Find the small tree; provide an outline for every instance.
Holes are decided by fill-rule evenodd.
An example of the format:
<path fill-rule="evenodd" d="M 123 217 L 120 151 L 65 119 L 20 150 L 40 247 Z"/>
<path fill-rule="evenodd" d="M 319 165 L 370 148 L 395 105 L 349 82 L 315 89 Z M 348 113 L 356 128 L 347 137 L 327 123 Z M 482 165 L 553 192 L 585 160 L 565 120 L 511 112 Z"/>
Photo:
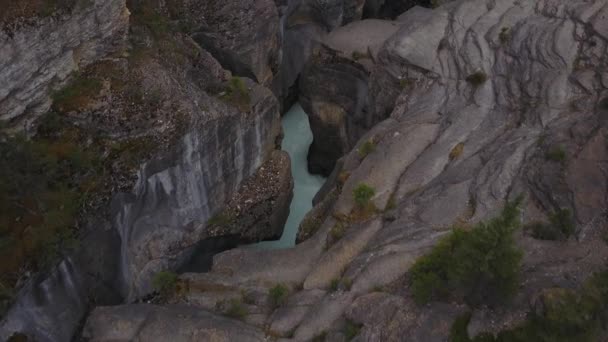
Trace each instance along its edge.
<path fill-rule="evenodd" d="M 451 295 L 461 296 L 471 304 L 477 304 L 481 301 L 495 299 L 500 300 L 509 298 L 517 288 L 517 282 L 522 253 L 516 248 L 513 233 L 520 226 L 519 215 L 519 207 L 522 201 L 521 197 L 514 201 L 507 204 L 500 215 L 486 223 L 479 223 L 473 229 L 467 230 L 455 228 L 450 235 L 439 242 L 430 253 L 418 259 L 410 271 L 410 284 L 413 295 L 417 302 L 425 303 L 434 298 L 438 299 L 445 298 Z"/>

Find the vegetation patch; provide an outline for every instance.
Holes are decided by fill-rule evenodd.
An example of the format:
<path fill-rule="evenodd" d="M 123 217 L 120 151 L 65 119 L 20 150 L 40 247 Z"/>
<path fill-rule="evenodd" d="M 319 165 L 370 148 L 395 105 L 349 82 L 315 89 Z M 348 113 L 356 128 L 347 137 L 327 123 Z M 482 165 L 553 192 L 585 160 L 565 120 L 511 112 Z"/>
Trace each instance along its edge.
<path fill-rule="evenodd" d="M 405 77 L 401 77 L 399 80 L 399 85 L 401 89 L 405 89 L 408 88 L 414 84 L 414 82 L 412 79 Z"/>
<path fill-rule="evenodd" d="M 355 205 L 349 216 L 348 220 L 352 222 L 356 222 L 363 221 L 371 217 L 378 212 L 378 210 L 375 205 L 370 199 L 375 195 L 375 189 L 368 185 L 364 183 L 360 183 L 353 191 Z"/>
<path fill-rule="evenodd" d="M 142 5 L 129 6 L 132 13 L 131 19 L 135 25 L 142 27 L 146 27 L 152 34 L 155 39 L 161 39 L 170 32 L 169 19 L 157 11 L 154 7 L 149 4 L 140 4 Z"/>
<path fill-rule="evenodd" d="M 334 225 L 330 231 L 329 234 L 332 243 L 330 245 L 341 239 L 345 234 L 347 230 L 348 226 L 346 223 L 339 221 L 334 224 Z"/>
<path fill-rule="evenodd" d="M 385 207 L 385 211 L 388 211 L 396 209 L 397 206 L 395 193 L 392 193 L 389 198 Z"/>
<path fill-rule="evenodd" d="M 303 220 L 300 225 L 300 234 L 303 236 L 310 236 L 319 229 L 322 223 L 321 219 L 315 215 L 307 215 Z"/>
<path fill-rule="evenodd" d="M 329 292 L 334 292 L 338 290 L 340 284 L 340 280 L 338 279 L 333 279 L 330 284 L 329 290 L 331 291 Z"/>
<path fill-rule="evenodd" d="M 357 187 L 353 190 L 353 194 L 356 205 L 361 206 L 363 207 L 369 203 L 371 199 L 375 194 L 375 189 L 368 185 L 364 183 L 361 183 L 357 185 Z"/>
<path fill-rule="evenodd" d="M 92 78 L 78 74 L 76 74 L 73 80 L 66 86 L 60 90 L 52 94 L 53 103 L 53 107 L 57 112 L 64 113 L 85 109 L 100 92 L 102 87 L 102 82 L 98 79 Z"/>
<path fill-rule="evenodd" d="M 139 164 L 150 153 L 150 139 L 144 137 L 120 141 L 104 136 L 93 128 L 76 126 L 67 118 L 55 112 L 50 112 L 39 119 L 38 133 L 31 140 L 22 135 L 0 137 L 0 224 L 0 256 L 3 261 L 0 265 L 0 288 L 13 289 L 25 272 L 37 272 L 52 266 L 65 253 L 77 247 L 79 243 L 78 231 L 81 216 L 97 208 L 110 194 L 115 174 L 131 174 L 131 167 Z"/>
<path fill-rule="evenodd" d="M 338 181 L 340 185 L 344 185 L 350 176 L 350 173 L 347 171 L 341 171 L 338 176 Z"/>
<path fill-rule="evenodd" d="M 359 147 L 358 152 L 359 155 L 362 159 L 374 151 L 376 146 L 372 139 L 366 141 Z"/>
<path fill-rule="evenodd" d="M 352 283 L 353 283 L 352 279 L 348 278 L 349 277 L 344 277 L 341 282 L 343 288 L 348 291 L 352 288 Z"/>
<path fill-rule="evenodd" d="M 153 287 L 161 296 L 166 297 L 170 296 L 176 289 L 178 280 L 178 275 L 172 272 L 166 271 L 162 271 L 155 274 L 152 280 Z"/>
<path fill-rule="evenodd" d="M 545 157 L 548 160 L 555 162 L 563 163 L 565 162 L 567 157 L 565 149 L 561 146 L 558 145 L 553 147 L 546 152 Z"/>
<path fill-rule="evenodd" d="M 527 231 L 529 231 L 532 237 L 542 240 L 564 240 L 571 236 L 575 231 L 575 224 L 569 209 L 560 209 L 550 215 L 548 224 L 543 222 L 533 222 L 525 227 Z"/>
<path fill-rule="evenodd" d="M 207 224 L 209 226 L 227 226 L 233 223 L 235 219 L 230 213 L 225 212 L 221 212 L 217 214 L 208 219 Z"/>
<path fill-rule="evenodd" d="M 4 28 L 20 18 L 26 19 L 36 17 L 48 17 L 60 11 L 71 11 L 75 8 L 77 4 L 85 5 L 89 5 L 90 1 L 88 0 L 18 0 L 0 0 L 0 7 L 2 10 L 0 13 L 0 27 Z"/>
<path fill-rule="evenodd" d="M 460 142 L 462 143 L 458 143 L 451 151 L 449 155 L 449 160 L 452 161 L 459 158 L 463 153 L 464 151 L 464 143 Z"/>
<path fill-rule="evenodd" d="M 285 285 L 281 284 L 277 284 L 269 290 L 269 295 L 270 303 L 273 308 L 276 308 L 285 304 L 289 295 L 289 290 Z"/>
<path fill-rule="evenodd" d="M 434 299 L 446 299 L 450 297 L 462 298 L 470 304 L 489 303 L 510 298 L 516 291 L 522 253 L 516 248 L 513 233 L 520 226 L 519 217 L 519 208 L 522 201 L 521 197 L 516 200 L 507 204 L 500 215 L 486 223 L 481 222 L 469 230 L 454 228 L 450 235 L 441 240 L 430 253 L 418 259 L 410 271 L 410 288 L 415 300 L 422 305 Z"/>
<path fill-rule="evenodd" d="M 488 77 L 483 71 L 478 71 L 466 77 L 466 81 L 475 87 L 478 87 L 482 85 L 487 81 Z"/>
<path fill-rule="evenodd" d="M 312 342 L 325 342 L 327 339 L 327 333 L 328 332 L 324 331 L 319 334 L 313 337 Z"/>
<path fill-rule="evenodd" d="M 228 303 L 228 307 L 225 313 L 226 316 L 242 320 L 248 313 L 248 311 L 246 307 L 240 299 L 232 298 Z"/>
<path fill-rule="evenodd" d="M 238 77 L 232 77 L 227 84 L 225 88 L 224 93 L 219 97 L 224 101 L 233 105 L 243 112 L 247 112 L 251 110 L 251 103 L 250 92 L 247 86 L 242 78 Z"/>
<path fill-rule="evenodd" d="M 370 58 L 369 54 L 364 52 L 356 51 L 356 50 L 352 52 L 351 56 L 353 60 L 358 61 L 359 59 Z"/>
<path fill-rule="evenodd" d="M 350 320 L 347 320 L 344 327 L 343 332 L 344 335 L 346 339 L 346 341 L 350 341 L 356 337 L 359 333 L 361 329 L 362 325 L 358 324 Z"/>
<path fill-rule="evenodd" d="M 457 319 L 452 326 L 450 340 L 454 342 L 526 342 L 530 341 L 547 342 L 568 342 L 572 341 L 589 342 L 600 341 L 600 337 L 605 335 L 608 322 L 608 270 L 591 276 L 578 291 L 558 288 L 546 290 L 541 297 L 542 309 L 529 313 L 526 321 L 513 329 L 502 331 L 497 336 L 487 333 L 471 338 L 467 335 L 467 328 L 471 315 L 467 314 Z"/>

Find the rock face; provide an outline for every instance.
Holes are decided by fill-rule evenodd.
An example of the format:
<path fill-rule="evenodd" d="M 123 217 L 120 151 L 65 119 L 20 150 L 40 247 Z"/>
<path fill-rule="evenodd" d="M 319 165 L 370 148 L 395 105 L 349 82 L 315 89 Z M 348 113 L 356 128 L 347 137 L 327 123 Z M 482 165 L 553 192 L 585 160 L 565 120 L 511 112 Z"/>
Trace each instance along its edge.
<path fill-rule="evenodd" d="M 209 235 L 226 236 L 238 236 L 242 242 L 255 242 L 263 240 L 276 240 L 280 238 L 283 232 L 283 227 L 289 215 L 289 208 L 293 194 L 294 183 L 291 174 L 290 159 L 288 154 L 283 151 L 273 151 L 270 157 L 258 170 L 255 174 L 247 179 L 228 202 L 222 213 L 229 222 L 221 222 L 216 225 L 217 229 L 208 226 Z"/>
<path fill-rule="evenodd" d="M 280 125 L 279 104 L 270 90 L 248 79 L 235 79 L 247 103 L 242 103 L 227 95 L 232 77 L 211 55 L 186 35 L 171 30 L 171 38 L 141 18 L 140 10 L 130 31 L 131 48 L 84 68 L 80 77 L 94 77 L 101 85 L 99 92 L 90 98 L 87 105 L 66 113 L 80 125 L 89 126 L 113 138 L 117 146 L 138 139 L 148 139 L 145 162 L 140 166 L 137 158 L 127 170 L 117 171 L 121 166 L 109 165 L 113 178 L 105 187 L 101 205 L 88 216 L 81 246 L 53 270 L 29 279 L 0 323 L 0 339 L 7 339 L 13 332 L 21 332 L 39 341 L 64 341 L 72 339 L 86 313 L 92 305 L 121 303 L 125 298 L 131 300 L 151 292 L 150 277 L 158 271 L 177 268 L 186 261 L 200 240 L 225 233 L 209 229 L 207 221 L 221 210 L 243 184 L 267 159 L 276 161 L 266 176 L 276 181 L 272 194 L 260 193 L 248 207 L 257 209 L 258 222 L 251 222 L 251 229 L 243 234 L 243 239 L 253 241 L 276 236 L 286 213 L 291 182 L 289 164 L 284 155 L 274 153 L 280 141 Z M 45 87 L 37 95 L 48 99 L 48 91 Z M 60 25 L 56 31 L 63 32 L 67 29 Z M 73 23 L 64 17 L 64 25 Z M 261 217 L 269 211 L 273 212 L 267 217 Z M 27 67 L 44 68 L 33 64 Z"/>
<path fill-rule="evenodd" d="M 218 316 L 205 312 L 193 307 L 181 306 L 171 306 L 161 307 L 150 305 L 129 305 L 117 307 L 99 307 L 94 310 L 84 329 L 83 337 L 90 338 L 95 341 L 130 341 L 134 340 L 149 341 L 246 341 L 266 341 L 265 337 L 263 332 L 239 321 Z"/>
<path fill-rule="evenodd" d="M 316 49 L 315 53 L 302 72 L 299 85 L 301 104 L 309 116 L 314 139 L 309 152 L 309 171 L 329 175 L 334 168 L 336 160 L 352 149 L 357 140 L 375 124 L 386 118 L 386 114 L 377 116 L 371 112 L 369 94 L 369 74 L 374 66 L 378 52 L 384 41 L 398 30 L 400 23 L 378 20 L 364 20 L 347 25 L 330 33 L 323 41 L 326 45 Z"/>
<path fill-rule="evenodd" d="M 235 112 L 195 126 L 185 135 L 174 149 L 145 165 L 140 172 L 132 195 L 125 196 L 117 203 L 113 204 L 115 224 L 122 237 L 122 272 L 124 284 L 123 293 L 130 299 L 151 291 L 150 279 L 154 273 L 167 268 L 174 268 L 184 262 L 185 252 L 197 242 L 206 237 L 204 223 L 219 211 L 246 178 L 254 173 L 275 147 L 275 141 L 280 132 L 278 104 L 270 92 L 256 85 L 252 91 L 252 113 Z"/>
<path fill-rule="evenodd" d="M 263 85 L 268 85 L 272 82 L 273 76 L 278 70 L 280 45 L 279 36 L 279 19 L 277 9 L 272 0 L 222 1 L 185 1 L 177 1 L 184 7 L 177 17 L 187 22 L 191 29 L 193 39 L 213 55 L 224 67 L 237 75 L 253 79 Z"/>
<path fill-rule="evenodd" d="M 47 111 L 51 105 L 50 93 L 65 85 L 65 81 L 72 72 L 77 71 L 117 50 L 123 43 L 128 28 L 129 14 L 125 0 L 95 0 L 87 2 L 79 2 L 70 14 L 60 13 L 44 18 L 34 19 L 34 22 L 15 27 L 3 27 L 0 33 L 0 95 L 0 120 L 10 121 L 10 126 L 19 131 L 27 130 L 36 118 Z"/>
<path fill-rule="evenodd" d="M 369 113 L 382 120 L 362 136 L 334 171 L 334 188 L 323 190 L 328 194 L 337 191 L 336 201 L 311 237 L 290 250 L 268 251 L 239 248 L 216 255 L 211 273 L 182 276 L 190 285 L 184 301 L 215 311 L 207 295 L 225 291 L 252 304 L 245 321 L 257 327 L 270 326 L 273 332 L 298 341 L 309 340 L 325 332 L 329 338 L 344 336 L 347 319 L 361 325 L 358 339 L 368 341 L 401 341 L 405 335 L 413 341 L 447 341 L 455 318 L 465 312 L 473 312 L 469 330 L 472 336 L 485 331 L 495 332 L 519 324 L 532 309 L 529 305 L 549 287 L 576 288 L 592 273 L 606 268 L 608 245 L 600 238 L 608 229 L 606 213 L 606 186 L 608 89 L 605 56 L 608 43 L 606 24 L 607 0 L 567 2 L 552 0 L 525 2 L 513 0 L 459 0 L 436 9 L 401 16 L 403 26 L 380 48 L 368 80 Z M 495 216 L 509 199 L 523 193 L 528 198 L 521 214 L 524 222 L 543 221 L 558 210 L 569 208 L 576 228 L 573 236 L 563 241 L 540 240 L 521 230 L 515 238 L 524 255 L 518 294 L 507 308 L 472 308 L 465 304 L 436 302 L 422 307 L 414 302 L 407 284 L 408 271 L 417 259 L 429 251 L 457 222 L 471 224 Z M 362 182 L 376 189 L 371 201 L 380 212 L 365 220 L 355 220 L 353 190 Z M 291 291 L 284 307 L 275 310 L 269 302 L 240 294 L 240 290 L 265 293 L 279 282 L 287 285 Z M 370 140 L 374 146 L 363 157 L 357 150 Z"/>

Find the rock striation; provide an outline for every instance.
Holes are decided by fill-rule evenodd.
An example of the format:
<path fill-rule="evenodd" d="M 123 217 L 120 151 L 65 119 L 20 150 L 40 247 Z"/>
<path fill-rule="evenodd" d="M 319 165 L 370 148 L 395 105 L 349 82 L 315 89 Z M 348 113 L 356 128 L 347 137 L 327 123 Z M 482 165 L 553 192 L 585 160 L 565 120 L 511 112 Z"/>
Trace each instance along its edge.
<path fill-rule="evenodd" d="M 129 22 L 129 11 L 124 0 L 96 0 L 88 2 L 78 2 L 70 13 L 59 12 L 47 17 L 31 19 L 34 21 L 3 26 L 0 32 L 0 100 L 0 120 L 9 121 L 14 130 L 22 131 L 30 129 L 34 120 L 49 109 L 51 105 L 51 93 L 65 85 L 69 75 L 121 48 L 127 33 Z"/>
<path fill-rule="evenodd" d="M 400 341 L 407 335 L 409 341 L 446 341 L 454 320 L 467 311 L 473 314 L 468 329 L 470 336 L 512 328 L 539 306 L 531 305 L 550 288 L 577 289 L 591 273 L 605 269 L 608 247 L 601 237 L 607 232 L 606 187 L 608 89 L 605 58 L 608 41 L 606 30 L 607 0 L 575 1 L 458 0 L 419 15 L 402 15 L 402 26 L 383 44 L 370 71 L 367 83 L 368 113 L 380 121 L 362 135 L 333 172 L 334 187 L 323 192 L 337 191 L 337 200 L 309 238 L 290 250 L 266 251 L 238 248 L 215 256 L 211 273 L 182 276 L 191 289 L 182 301 L 214 311 L 208 296 L 224 290 L 248 302 L 251 307 L 244 319 L 250 326 L 269 327 L 287 340 L 306 341 L 321 335 L 338 340 L 347 329 L 347 319 L 360 326 L 358 341 Z M 515 239 L 524 254 L 518 293 L 507 308 L 473 307 L 465 303 L 435 302 L 422 306 L 415 303 L 407 284 L 408 272 L 418 257 L 428 252 L 456 223 L 472 224 L 495 216 L 508 200 L 523 193 L 527 198 L 522 213 L 523 222 L 546 221 L 556 210 L 569 209 L 575 229 L 573 235 L 560 241 L 542 240 L 521 229 Z M 353 190 L 362 182 L 376 189 L 371 201 L 378 211 L 367 220 L 357 220 Z M 283 307 L 276 309 L 262 297 L 239 296 L 240 290 L 265 294 L 278 283 L 287 285 L 291 294 Z M 359 151 L 368 141 L 374 145 L 363 155 Z M 106 316 L 120 310 L 108 309 Z"/>

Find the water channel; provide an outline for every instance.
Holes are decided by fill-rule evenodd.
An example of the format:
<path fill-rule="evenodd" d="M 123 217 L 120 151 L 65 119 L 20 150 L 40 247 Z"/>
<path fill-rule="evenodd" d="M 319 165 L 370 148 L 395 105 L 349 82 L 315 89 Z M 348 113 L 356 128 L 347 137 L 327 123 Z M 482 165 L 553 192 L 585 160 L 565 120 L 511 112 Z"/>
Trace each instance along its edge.
<path fill-rule="evenodd" d="M 282 149 L 288 153 L 291 159 L 291 169 L 294 182 L 294 193 L 290 208 L 290 212 L 281 239 L 274 241 L 266 241 L 253 245 L 257 248 L 270 249 L 290 248 L 294 246 L 299 225 L 304 217 L 312 208 L 312 199 L 326 180 L 323 176 L 313 175 L 308 172 L 307 161 L 308 150 L 313 140 L 313 136 L 310 127 L 307 115 L 299 104 L 295 104 L 282 118 L 282 125 L 284 133 L 284 138 L 282 142 Z"/>

